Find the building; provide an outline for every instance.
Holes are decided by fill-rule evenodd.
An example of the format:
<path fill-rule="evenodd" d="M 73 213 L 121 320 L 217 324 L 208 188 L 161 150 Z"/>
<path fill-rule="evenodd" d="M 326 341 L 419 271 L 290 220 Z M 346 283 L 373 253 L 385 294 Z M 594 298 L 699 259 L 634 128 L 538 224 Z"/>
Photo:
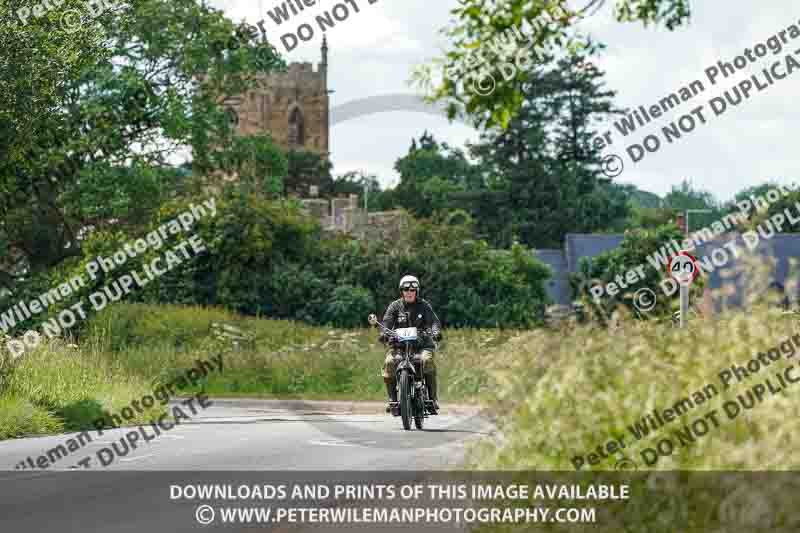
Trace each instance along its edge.
<path fill-rule="evenodd" d="M 572 301 L 572 292 L 569 282 L 569 275 L 577 272 L 580 259 L 584 257 L 591 258 L 618 247 L 624 238 L 624 234 L 578 234 L 568 233 L 565 237 L 564 249 L 542 249 L 534 250 L 536 256 L 553 270 L 553 275 L 546 285 L 547 294 L 556 305 L 569 306 Z"/>
<path fill-rule="evenodd" d="M 792 261 L 800 261 L 800 234 L 775 234 L 771 239 L 761 239 L 751 252 L 741 234 L 732 232 L 698 246 L 693 255 L 699 260 L 708 258 L 705 263 L 716 267 L 707 274 L 707 288 L 711 291 L 708 296 L 715 313 L 726 307 L 740 307 L 746 305 L 746 296 L 756 290 L 760 291 L 770 284 L 778 284 L 785 288 L 787 297 L 794 303 L 800 295 L 800 287 L 794 286 L 800 279 L 800 264 L 792 272 Z M 569 306 L 572 302 L 572 291 L 569 284 L 569 276 L 577 272 L 580 259 L 584 257 L 590 259 L 618 247 L 624 238 L 624 234 L 566 234 L 564 249 L 546 249 L 534 250 L 535 255 L 553 271 L 553 277 L 547 282 L 546 291 L 556 305 Z M 758 281 L 758 274 L 745 266 L 749 258 L 764 268 L 766 279 Z M 725 246 L 732 239 L 739 253 L 737 258 Z M 648 263 L 645 268 L 652 269 Z M 718 290 L 727 287 L 724 291 Z"/>
<path fill-rule="evenodd" d="M 315 71 L 311 62 L 289 63 L 287 72 L 271 73 L 262 77 L 261 88 L 249 92 L 236 99 L 227 100 L 226 105 L 240 135 L 249 135 L 266 132 L 270 133 L 276 145 L 285 151 L 300 150 L 314 152 L 330 160 L 330 110 L 328 80 L 328 42 L 324 36 L 321 48 L 321 59 Z M 370 238 L 391 235 L 403 226 L 404 218 L 401 211 L 376 212 L 368 213 L 358 205 L 358 195 L 329 199 L 318 198 L 318 188 L 312 185 L 309 191 L 290 191 L 292 195 L 299 194 L 307 213 L 318 219 L 324 229 L 346 233 L 358 238 Z"/>
<path fill-rule="evenodd" d="M 287 72 L 271 73 L 262 77 L 262 88 L 247 93 L 236 99 L 227 100 L 226 104 L 237 126 L 237 132 L 244 135 L 269 132 L 278 146 L 285 150 L 308 150 L 329 158 L 329 120 L 330 108 L 327 72 L 328 68 L 328 42 L 323 38 L 321 49 L 321 59 L 315 71 L 311 62 L 289 63 Z"/>

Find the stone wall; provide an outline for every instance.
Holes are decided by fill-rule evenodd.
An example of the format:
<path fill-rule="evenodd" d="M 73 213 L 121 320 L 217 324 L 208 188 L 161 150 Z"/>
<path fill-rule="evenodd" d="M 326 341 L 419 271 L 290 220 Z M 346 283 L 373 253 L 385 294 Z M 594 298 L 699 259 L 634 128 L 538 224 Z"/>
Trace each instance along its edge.
<path fill-rule="evenodd" d="M 401 210 L 368 213 L 358 205 L 358 196 L 353 194 L 348 197 L 342 197 L 329 200 L 319 199 L 300 199 L 307 214 L 316 218 L 320 223 L 324 230 L 341 232 L 346 233 L 360 239 L 393 238 L 405 225 L 405 212 Z"/>

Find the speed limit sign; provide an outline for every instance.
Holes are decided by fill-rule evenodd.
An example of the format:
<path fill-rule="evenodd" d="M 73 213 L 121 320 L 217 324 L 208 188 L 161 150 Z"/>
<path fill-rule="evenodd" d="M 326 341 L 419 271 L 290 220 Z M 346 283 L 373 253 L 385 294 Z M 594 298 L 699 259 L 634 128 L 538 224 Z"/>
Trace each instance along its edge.
<path fill-rule="evenodd" d="M 690 285 L 694 279 L 698 276 L 699 272 L 698 266 L 695 258 L 685 251 L 681 251 L 676 255 L 671 258 L 669 265 L 669 270 L 671 277 L 675 279 L 680 285 Z"/>

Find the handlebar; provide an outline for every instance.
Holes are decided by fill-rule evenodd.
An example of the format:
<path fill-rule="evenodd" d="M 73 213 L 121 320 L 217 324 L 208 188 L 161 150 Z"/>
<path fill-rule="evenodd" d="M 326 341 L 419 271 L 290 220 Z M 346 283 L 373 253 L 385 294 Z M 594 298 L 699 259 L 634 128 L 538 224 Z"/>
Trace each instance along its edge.
<path fill-rule="evenodd" d="M 369 323 L 373 325 L 377 326 L 383 330 L 387 334 L 389 339 L 396 339 L 397 335 L 396 331 L 386 327 L 376 319 L 378 318 L 373 314 L 371 314 L 368 319 Z M 427 337 L 436 343 L 436 339 L 431 330 L 420 329 L 420 337 Z"/>

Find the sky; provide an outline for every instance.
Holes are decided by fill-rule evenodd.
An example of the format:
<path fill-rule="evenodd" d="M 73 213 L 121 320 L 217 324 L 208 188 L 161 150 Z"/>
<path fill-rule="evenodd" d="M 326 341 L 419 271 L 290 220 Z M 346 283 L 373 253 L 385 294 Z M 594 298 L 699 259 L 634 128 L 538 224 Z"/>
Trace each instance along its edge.
<path fill-rule="evenodd" d="M 766 84 L 762 70 L 780 60 L 779 73 L 786 72 L 785 55 L 790 54 L 800 62 L 800 38 L 789 42 L 778 56 L 769 51 L 766 56 L 712 85 L 704 71 L 719 61 L 733 62 L 734 58 L 793 24 L 800 24 L 800 7 L 787 0 L 769 2 L 708 0 L 692 1 L 693 14 L 689 25 L 673 31 L 635 23 L 619 23 L 614 20 L 610 0 L 604 8 L 578 25 L 578 29 L 608 46 L 595 61 L 606 74 L 606 87 L 617 92 L 614 103 L 620 108 L 647 108 L 698 79 L 704 84 L 704 92 L 624 138 L 610 123 L 600 127 L 600 134 L 611 128 L 612 145 L 605 148 L 603 156 L 619 155 L 626 167 L 616 180 L 662 195 L 686 178 L 724 202 L 743 188 L 770 180 L 789 185 L 800 177 L 800 161 L 790 123 L 798 124 L 800 108 L 792 103 L 800 83 L 800 70 L 762 91 L 752 90 L 749 99 L 715 117 L 708 101 L 755 74 Z M 235 21 L 263 22 L 268 36 L 287 61 L 319 61 L 322 33 L 313 22 L 314 17 L 343 3 L 350 12 L 345 20 L 342 6 L 335 9 L 343 20 L 325 32 L 329 47 L 329 85 L 332 109 L 356 100 L 390 94 L 412 94 L 420 92 L 408 82 L 413 68 L 443 54 L 447 44 L 440 32 L 451 20 L 450 10 L 458 6 L 457 0 L 347 0 L 323 0 L 278 25 L 266 13 L 284 3 L 276 0 L 216 0 L 210 3 Z M 411 139 L 429 130 L 438 139 L 456 147 L 478 139 L 478 131 L 460 122 L 451 123 L 433 110 L 429 113 L 393 111 L 352 118 L 331 126 L 330 147 L 335 176 L 356 169 L 377 175 L 384 186 L 396 185 L 399 178 L 392 165 L 407 152 Z M 670 145 L 664 139 L 661 129 L 702 104 L 705 124 L 698 122 L 695 129 Z M 661 137 L 662 148 L 633 164 L 626 150 L 631 143 L 639 143 L 648 133 Z M 314 26 L 315 34 L 288 52 L 279 39 L 305 22 Z M 584 5 L 571 1 L 572 8 Z"/>

